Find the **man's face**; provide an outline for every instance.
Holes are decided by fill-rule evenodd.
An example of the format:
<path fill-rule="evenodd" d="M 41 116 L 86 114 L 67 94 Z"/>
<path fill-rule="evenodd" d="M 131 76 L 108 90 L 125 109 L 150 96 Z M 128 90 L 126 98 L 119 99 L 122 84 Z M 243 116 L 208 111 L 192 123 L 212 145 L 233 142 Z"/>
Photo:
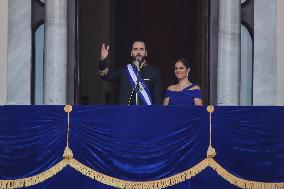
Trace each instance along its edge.
<path fill-rule="evenodd" d="M 133 45 L 131 53 L 131 57 L 132 56 L 134 60 L 141 62 L 143 62 L 145 58 L 147 55 L 147 51 L 146 51 L 144 42 L 142 42 L 136 41 L 138 42 L 134 42 Z"/>

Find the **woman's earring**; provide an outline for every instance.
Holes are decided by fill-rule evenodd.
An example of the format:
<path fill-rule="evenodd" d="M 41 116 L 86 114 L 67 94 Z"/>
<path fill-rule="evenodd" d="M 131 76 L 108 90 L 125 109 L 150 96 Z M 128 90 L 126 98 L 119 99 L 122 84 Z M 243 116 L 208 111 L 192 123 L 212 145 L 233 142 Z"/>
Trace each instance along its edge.
<path fill-rule="evenodd" d="M 189 74 L 187 71 L 187 78 Z"/>

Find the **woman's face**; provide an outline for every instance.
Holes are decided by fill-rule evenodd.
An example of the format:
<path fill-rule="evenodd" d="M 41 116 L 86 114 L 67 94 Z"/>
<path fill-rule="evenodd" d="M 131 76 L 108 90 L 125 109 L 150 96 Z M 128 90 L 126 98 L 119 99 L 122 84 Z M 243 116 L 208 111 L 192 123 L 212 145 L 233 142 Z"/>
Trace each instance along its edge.
<path fill-rule="evenodd" d="M 179 61 L 175 63 L 175 75 L 179 81 L 180 80 L 186 78 L 189 71 L 182 62 Z"/>

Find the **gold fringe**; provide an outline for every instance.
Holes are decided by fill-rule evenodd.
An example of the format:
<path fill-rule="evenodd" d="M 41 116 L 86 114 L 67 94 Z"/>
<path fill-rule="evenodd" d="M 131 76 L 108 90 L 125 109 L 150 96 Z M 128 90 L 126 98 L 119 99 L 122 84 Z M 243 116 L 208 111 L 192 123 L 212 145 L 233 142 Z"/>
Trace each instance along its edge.
<path fill-rule="evenodd" d="M 101 183 L 118 188 L 125 189 L 159 189 L 164 188 L 175 185 L 182 182 L 187 180 L 193 177 L 201 172 L 209 166 L 219 174 L 219 175 L 230 183 L 240 188 L 249 189 L 284 189 L 284 183 L 269 183 L 252 181 L 239 178 L 233 175 L 226 170 L 212 158 L 207 158 L 203 160 L 199 163 L 193 167 L 185 171 L 170 177 L 158 180 L 141 182 L 127 181 L 108 176 L 98 172 L 82 164 L 78 161 L 69 156 L 67 157 L 46 171 L 34 176 L 26 178 L 14 180 L 0 180 L 0 189 L 9 189 L 20 188 L 35 185 L 40 183 L 54 176 L 58 173 L 65 167 L 69 165 L 76 170 L 84 175 L 96 180 Z"/>
<path fill-rule="evenodd" d="M 84 175 L 96 180 L 104 184 L 115 187 L 125 189 L 159 189 L 164 188 L 175 185 L 189 179 L 194 176 L 196 175 L 206 168 L 209 164 L 208 159 L 205 159 L 193 167 L 183 172 L 167 178 L 153 181 L 137 182 L 127 181 L 111 177 L 98 172 L 82 164 L 76 160 L 74 159 L 70 159 L 69 164 L 72 167 Z"/>
<path fill-rule="evenodd" d="M 20 188 L 35 185 L 44 181 L 54 176 L 59 172 L 65 167 L 68 165 L 68 160 L 64 159 L 49 169 L 39 174 L 34 176 L 21 179 L 11 180 L 0 180 L 0 189 L 9 189 Z"/>
<path fill-rule="evenodd" d="M 247 180 L 242 179 L 235 176 L 230 173 L 226 170 L 212 158 L 208 158 L 209 160 L 209 166 L 218 173 L 221 177 L 229 182 L 234 185 L 240 187 L 238 188 L 251 189 L 284 189 L 284 183 L 271 183 L 259 182 Z"/>

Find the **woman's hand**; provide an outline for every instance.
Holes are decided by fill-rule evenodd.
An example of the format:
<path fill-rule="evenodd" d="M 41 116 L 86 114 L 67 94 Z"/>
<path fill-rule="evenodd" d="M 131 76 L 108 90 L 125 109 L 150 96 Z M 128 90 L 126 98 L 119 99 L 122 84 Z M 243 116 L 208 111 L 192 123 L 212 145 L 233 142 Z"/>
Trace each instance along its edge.
<path fill-rule="evenodd" d="M 169 97 L 167 97 L 163 99 L 163 105 L 168 105 L 169 103 Z"/>

